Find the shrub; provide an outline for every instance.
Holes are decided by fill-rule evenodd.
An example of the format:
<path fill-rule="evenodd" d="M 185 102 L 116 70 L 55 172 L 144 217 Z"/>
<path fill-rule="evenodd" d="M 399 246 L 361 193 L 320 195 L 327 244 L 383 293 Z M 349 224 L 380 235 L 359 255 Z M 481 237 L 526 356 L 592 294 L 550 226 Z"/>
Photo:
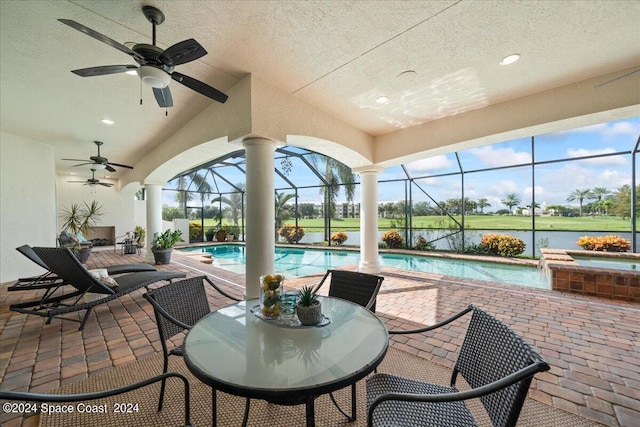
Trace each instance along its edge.
<path fill-rule="evenodd" d="M 416 241 L 415 245 L 415 249 L 425 251 L 432 251 L 436 249 L 435 245 L 431 242 L 427 241 L 423 236 L 419 236 Z"/>
<path fill-rule="evenodd" d="M 192 222 L 190 222 L 189 225 L 189 235 L 190 239 L 197 239 L 201 237 L 201 233 L 202 227 L 201 229 L 201 224 Z"/>
<path fill-rule="evenodd" d="M 403 239 L 399 233 L 395 230 L 390 230 L 386 232 L 382 235 L 382 240 L 388 248 L 401 248 L 403 244 Z"/>
<path fill-rule="evenodd" d="M 339 245 L 342 245 L 348 238 L 347 234 L 344 232 L 340 231 L 335 233 L 330 237 L 331 241 Z"/>
<path fill-rule="evenodd" d="M 278 234 L 284 238 L 289 243 L 296 243 L 301 240 L 305 233 L 303 227 L 297 227 L 292 224 L 285 224 L 279 229 Z"/>
<path fill-rule="evenodd" d="M 576 244 L 587 250 L 598 251 L 621 252 L 625 252 L 629 250 L 631 246 L 630 240 L 614 235 L 609 235 L 605 236 L 596 236 L 592 237 L 588 236 L 581 236 Z"/>
<path fill-rule="evenodd" d="M 506 235 L 500 234 L 487 234 L 482 237 L 481 245 L 486 249 L 489 254 L 510 257 L 519 255 L 524 252 L 526 245 L 521 239 Z"/>

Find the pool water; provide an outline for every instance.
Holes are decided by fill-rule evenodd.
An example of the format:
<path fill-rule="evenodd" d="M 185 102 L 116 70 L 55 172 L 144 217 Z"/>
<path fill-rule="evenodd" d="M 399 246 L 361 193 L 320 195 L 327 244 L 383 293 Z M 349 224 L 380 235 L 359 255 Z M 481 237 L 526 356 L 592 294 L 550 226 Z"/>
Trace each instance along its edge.
<path fill-rule="evenodd" d="M 414 271 L 490 281 L 540 288 L 549 289 L 546 277 L 541 271 L 533 266 L 529 267 L 487 262 L 463 260 L 435 257 L 400 254 L 380 253 L 379 257 L 381 266 Z M 322 273 L 329 269 L 333 269 L 352 264 L 358 264 L 360 260 L 360 254 L 356 252 L 325 249 L 291 248 L 275 247 L 275 271 L 289 277 L 298 277 L 315 274 Z M 241 245 L 215 245 L 182 249 L 185 251 L 205 252 L 212 255 L 213 266 L 245 275 L 245 247 Z"/>
<path fill-rule="evenodd" d="M 640 271 L 640 262 L 637 260 L 620 258 L 616 259 L 607 259 L 600 257 L 583 257 L 571 255 L 575 262 L 584 267 L 593 267 L 618 270 L 633 271 Z"/>

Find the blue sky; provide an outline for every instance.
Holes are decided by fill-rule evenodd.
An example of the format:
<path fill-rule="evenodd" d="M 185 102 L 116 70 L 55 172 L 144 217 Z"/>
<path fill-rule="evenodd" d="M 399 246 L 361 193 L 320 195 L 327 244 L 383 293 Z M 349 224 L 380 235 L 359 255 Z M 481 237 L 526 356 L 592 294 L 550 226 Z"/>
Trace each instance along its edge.
<path fill-rule="evenodd" d="M 542 204 L 557 204 L 577 206 L 577 202 L 570 203 L 566 201 L 568 194 L 577 189 L 604 187 L 613 191 L 626 184 L 631 184 L 631 156 L 627 154 L 601 158 L 537 165 L 535 169 L 536 202 Z M 640 117 L 543 135 L 535 136 L 535 158 L 536 162 L 629 151 L 633 149 L 640 134 Z M 516 168 L 465 174 L 465 197 L 475 200 L 486 198 L 492 206 L 485 211 L 490 211 L 504 208 L 500 201 L 506 194 L 515 193 L 522 199 L 522 207 L 530 203 L 532 191 L 531 167 Z M 469 171 L 532 162 L 530 137 L 457 152 L 464 170 Z M 443 174 L 458 171 L 458 165 L 454 154 L 450 153 L 413 162 L 405 165 L 413 177 Z M 421 179 L 417 183 L 437 201 L 461 197 L 461 181 L 459 175 Z M 319 181 L 297 158 L 291 158 L 293 168 L 287 177 L 300 187 L 318 185 Z M 396 201 L 403 197 L 405 190 L 404 183 L 386 183 L 380 182 L 378 201 Z M 320 201 L 321 197 L 317 188 L 299 190 L 300 203 Z M 379 175 L 379 181 L 392 180 L 405 176 L 401 168 L 397 166 L 389 168 Z M 224 177 L 232 183 L 245 181 L 243 174 L 234 167 L 224 169 Z M 419 189 L 412 188 L 414 201 L 429 200 Z M 284 181 L 276 175 L 276 187 L 287 186 Z M 164 203 L 173 203 L 171 194 L 164 193 Z M 229 187 L 217 179 L 222 191 L 227 191 Z M 281 160 L 276 158 L 276 168 L 281 166 Z M 344 200 L 344 195 L 340 193 L 339 200 Z M 355 200 L 359 200 L 358 189 Z"/>

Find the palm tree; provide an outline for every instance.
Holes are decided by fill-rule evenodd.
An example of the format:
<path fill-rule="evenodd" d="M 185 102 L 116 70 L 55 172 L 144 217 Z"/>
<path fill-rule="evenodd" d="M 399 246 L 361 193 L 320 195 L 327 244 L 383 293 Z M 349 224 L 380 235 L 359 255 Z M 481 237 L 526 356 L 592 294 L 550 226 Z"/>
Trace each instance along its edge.
<path fill-rule="evenodd" d="M 585 198 L 588 198 L 591 193 L 591 189 L 585 189 L 583 190 L 577 189 L 572 192 L 569 195 L 565 200 L 569 202 L 578 200 L 579 204 L 579 214 L 580 218 L 582 216 L 582 212 L 583 202 Z"/>
<path fill-rule="evenodd" d="M 601 211 L 603 199 L 603 198 L 612 193 L 609 189 L 602 187 L 596 187 L 592 189 L 590 194 L 588 198 L 591 199 L 597 199 L 598 213 L 602 213 Z"/>
<path fill-rule="evenodd" d="M 521 201 L 521 199 L 518 195 L 514 193 L 510 193 L 505 196 L 501 201 L 502 204 L 508 207 L 510 213 L 512 214 L 512 208 L 515 206 L 519 205 Z"/>
<path fill-rule="evenodd" d="M 212 187 L 206 179 L 206 175 L 203 175 L 198 172 L 194 172 L 189 174 L 178 177 L 177 184 L 177 193 L 175 199 L 179 204 L 183 212 L 186 212 L 186 207 L 189 201 L 193 200 L 192 192 L 200 192 L 200 198 L 203 205 L 207 195 L 211 193 Z M 187 187 L 194 187 L 191 191 L 187 191 Z M 187 178 L 190 178 L 191 183 L 189 186 Z"/>
<path fill-rule="evenodd" d="M 480 208 L 480 213 L 482 214 L 484 213 L 483 210 L 485 207 L 490 207 L 491 205 L 492 204 L 488 203 L 488 199 L 484 198 L 480 198 L 477 202 L 477 207 Z"/>
<path fill-rule="evenodd" d="M 245 188 L 243 183 L 237 183 L 233 186 L 238 190 L 238 192 L 232 193 L 227 196 L 221 195 L 211 200 L 211 203 L 221 202 L 229 206 L 230 211 L 230 215 L 234 225 L 238 225 L 239 217 L 242 211 L 243 204 L 244 192 Z M 221 222 L 222 216 L 221 214 L 220 220 Z"/>
<path fill-rule="evenodd" d="M 320 192 L 323 196 L 325 209 L 329 209 L 328 214 L 323 215 L 324 219 L 324 239 L 328 241 L 330 237 L 329 222 L 335 211 L 335 203 L 341 187 L 345 194 L 348 203 L 352 203 L 355 192 L 355 182 L 356 180 L 351 168 L 332 158 L 317 153 L 310 156 L 309 159 L 318 172 L 323 175 L 326 185 L 320 186 Z"/>
<path fill-rule="evenodd" d="M 276 242 L 278 238 L 278 231 L 282 226 L 285 220 L 289 219 L 291 214 L 291 209 L 286 203 L 293 198 L 295 198 L 295 194 L 291 193 L 288 194 L 276 192 L 275 195 L 275 222 Z"/>

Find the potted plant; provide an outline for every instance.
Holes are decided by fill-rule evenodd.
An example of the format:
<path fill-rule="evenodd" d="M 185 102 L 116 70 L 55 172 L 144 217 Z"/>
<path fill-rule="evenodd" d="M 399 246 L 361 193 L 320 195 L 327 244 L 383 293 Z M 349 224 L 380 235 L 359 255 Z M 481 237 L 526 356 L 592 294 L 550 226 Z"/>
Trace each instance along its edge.
<path fill-rule="evenodd" d="M 104 213 L 100 204 L 95 200 L 90 203 L 84 202 L 71 204 L 70 207 L 63 209 L 59 216 L 62 221 L 62 232 L 60 236 L 60 243 L 62 247 L 67 247 L 71 249 L 83 265 L 88 259 L 93 245 L 86 239 L 85 235 L 90 227 L 96 226 Z"/>
<path fill-rule="evenodd" d="M 225 227 L 224 227 L 221 225 L 219 225 L 216 229 L 215 234 L 215 238 L 218 242 L 222 242 L 226 240 L 226 237 L 227 233 Z"/>
<path fill-rule="evenodd" d="M 225 230 L 226 234 L 226 241 L 234 241 L 239 235 L 239 227 L 236 225 L 227 225 L 222 227 Z"/>
<path fill-rule="evenodd" d="M 215 234 L 215 228 L 213 227 L 208 227 L 205 232 L 205 236 L 207 241 L 213 241 Z"/>
<path fill-rule="evenodd" d="M 153 253 L 155 261 L 155 264 L 166 264 L 170 263 L 171 253 L 175 244 L 182 241 L 182 231 L 178 230 L 171 230 L 169 229 L 160 234 L 156 232 L 154 236 L 151 249 Z"/>
<path fill-rule="evenodd" d="M 303 325 L 316 325 L 323 319 L 321 304 L 311 286 L 303 286 L 298 293 L 298 300 L 296 309 L 298 318 Z"/>
<path fill-rule="evenodd" d="M 145 228 L 144 228 L 140 226 L 136 226 L 134 232 L 139 238 L 138 245 L 140 248 L 144 247 L 145 243 L 146 232 Z"/>

